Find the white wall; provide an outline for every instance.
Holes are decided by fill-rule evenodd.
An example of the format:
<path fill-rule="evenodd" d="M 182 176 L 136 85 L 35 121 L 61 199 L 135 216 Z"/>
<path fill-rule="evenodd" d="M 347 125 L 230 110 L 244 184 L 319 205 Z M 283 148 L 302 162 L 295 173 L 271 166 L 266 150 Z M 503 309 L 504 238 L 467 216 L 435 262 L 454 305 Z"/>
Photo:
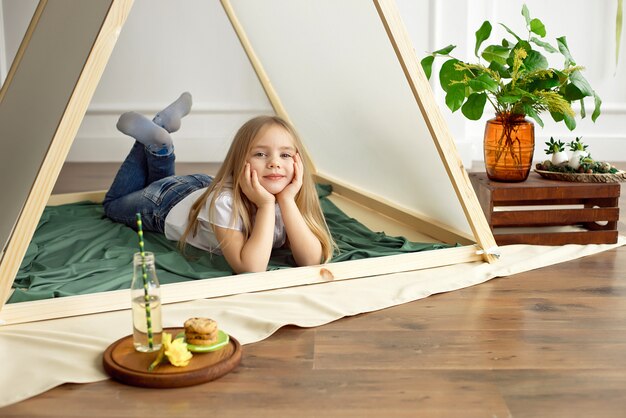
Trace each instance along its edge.
<path fill-rule="evenodd" d="M 253 115 L 271 112 L 271 108 L 218 0 L 136 0 L 133 8 L 68 157 L 73 161 L 121 161 L 129 147 L 129 140 L 114 129 L 118 114 L 128 110 L 137 110 L 150 116 L 187 89 L 194 94 L 194 108 L 175 137 L 178 161 L 219 161 L 224 157 L 230 139 L 239 125 Z M 577 130 L 572 134 L 563 126 L 551 123 L 545 114 L 546 128 L 537 127 L 536 158 L 542 158 L 544 141 L 552 135 L 568 140 L 581 134 L 590 147 L 595 158 L 626 161 L 626 135 L 619 124 L 626 114 L 626 51 L 622 51 L 621 61 L 617 67 L 614 60 L 615 43 L 614 32 L 616 0 L 593 1 L 589 0 L 507 0 L 396 0 L 419 56 L 452 43 L 459 45 L 453 54 L 460 59 L 472 59 L 475 31 L 485 19 L 495 22 L 503 22 L 519 33 L 523 33 L 522 3 L 527 4 L 533 16 L 541 19 L 546 25 L 550 40 L 566 34 L 574 58 L 587 68 L 585 75 L 603 100 L 603 114 L 594 125 L 589 118 L 579 122 Z M 4 78 L 36 4 L 36 0 L 0 0 L 0 78 Z M 465 163 L 482 159 L 482 137 L 484 121 L 467 121 L 460 112 L 453 114 L 444 106 L 444 96 L 434 75 L 432 85 Z M 491 110 L 486 109 L 484 120 L 492 116 Z M 555 55 L 553 65 L 560 65 L 560 58 Z"/>

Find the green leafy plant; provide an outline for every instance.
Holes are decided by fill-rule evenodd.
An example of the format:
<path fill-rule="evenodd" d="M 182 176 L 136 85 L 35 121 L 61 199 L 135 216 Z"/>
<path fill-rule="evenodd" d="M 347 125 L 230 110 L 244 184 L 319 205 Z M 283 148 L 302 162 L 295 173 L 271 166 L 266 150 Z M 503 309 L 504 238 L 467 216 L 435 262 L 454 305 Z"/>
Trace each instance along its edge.
<path fill-rule="evenodd" d="M 565 145 L 566 144 L 559 140 L 555 141 L 553 137 L 551 137 L 549 141 L 545 143 L 548 147 L 544 150 L 547 155 L 556 154 L 554 153 L 563 152 L 565 149 Z"/>
<path fill-rule="evenodd" d="M 543 151 L 552 158 L 536 164 L 536 170 L 564 173 L 601 174 L 614 174 L 620 171 L 608 162 L 594 160 L 587 150 L 589 146 L 582 142 L 581 137 L 576 137 L 573 141 L 566 143 L 571 153 L 568 157 L 565 147 L 566 144 L 559 140 L 555 140 L 552 136 L 549 141 L 545 143 L 548 147 Z"/>
<path fill-rule="evenodd" d="M 500 24 L 512 38 L 503 38 L 500 43 L 492 44 L 481 49 L 484 42 L 490 38 L 493 26 L 486 20 L 477 31 L 474 52 L 478 59 L 476 63 L 462 61 L 449 55 L 457 46 L 451 45 L 433 52 L 422 60 L 421 64 L 429 79 L 431 75 L 433 63 L 436 57 L 444 57 L 448 59 L 442 64 L 439 74 L 440 85 L 446 93 L 445 100 L 447 106 L 454 112 L 460 109 L 469 120 L 477 120 L 482 117 L 485 106 L 490 103 L 498 115 L 515 114 L 527 115 L 543 127 L 544 123 L 539 115 L 547 111 L 557 123 L 563 121 L 571 131 L 576 127 L 575 114 L 571 104 L 578 101 L 581 107 L 581 118 L 586 116 L 584 97 L 594 97 L 594 109 L 591 117 L 594 122 L 601 113 L 601 100 L 582 74 L 583 67 L 577 65 L 569 50 L 566 37 L 556 38 L 556 46 L 545 40 L 547 31 L 544 24 L 538 18 L 531 18 L 528 8 L 524 4 L 522 11 L 528 33 L 524 39 L 504 24 Z M 560 53 L 564 59 L 563 69 L 550 68 L 544 53 Z"/>
<path fill-rule="evenodd" d="M 554 140 L 552 136 L 549 141 L 545 143 L 548 148 L 544 150 L 546 154 L 552 156 L 551 163 L 556 166 L 567 164 L 569 157 L 565 150 L 565 144 L 559 140 Z"/>

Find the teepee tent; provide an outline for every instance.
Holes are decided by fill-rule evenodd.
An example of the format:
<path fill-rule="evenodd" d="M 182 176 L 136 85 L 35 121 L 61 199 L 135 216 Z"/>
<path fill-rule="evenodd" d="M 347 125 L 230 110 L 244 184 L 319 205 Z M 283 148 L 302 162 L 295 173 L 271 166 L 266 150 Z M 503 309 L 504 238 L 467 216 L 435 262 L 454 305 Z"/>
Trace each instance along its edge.
<path fill-rule="evenodd" d="M 299 1 L 289 0 L 222 0 L 222 4 L 276 113 L 291 121 L 304 140 L 316 166 L 318 182 L 332 184 L 334 194 L 370 211 L 375 211 L 419 231 L 438 242 L 463 244 L 454 248 L 335 263 L 167 285 L 163 291 L 163 304 L 209 297 L 421 269 L 472 261 L 495 261 L 496 244 L 418 60 L 392 0 Z M 2 249 L 0 264 L 0 322 L 14 323 L 129 308 L 130 302 L 127 291 L 116 291 L 31 302 L 4 304 L 45 205 L 56 200 L 50 193 L 132 4 L 132 0 L 41 0 L 0 93 L 0 174 L 5 181 L 5 196 L 0 202 L 0 242 Z M 97 194 L 57 198 L 56 203 L 89 198 L 99 199 Z"/>

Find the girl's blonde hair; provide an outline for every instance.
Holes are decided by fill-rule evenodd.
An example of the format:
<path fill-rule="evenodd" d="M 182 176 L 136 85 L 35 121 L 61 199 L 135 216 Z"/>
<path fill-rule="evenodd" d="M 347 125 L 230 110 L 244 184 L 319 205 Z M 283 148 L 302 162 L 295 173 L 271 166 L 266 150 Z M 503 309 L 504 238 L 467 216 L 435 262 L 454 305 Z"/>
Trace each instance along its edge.
<path fill-rule="evenodd" d="M 250 151 L 255 139 L 264 127 L 274 125 L 280 126 L 289 133 L 303 162 L 303 185 L 294 200 L 308 226 L 321 243 L 323 258 L 323 262 L 328 262 L 331 258 L 336 247 L 329 230 L 321 209 L 312 173 L 313 167 L 311 159 L 296 131 L 287 121 L 277 116 L 258 116 L 243 124 L 236 134 L 223 163 L 210 186 L 196 201 L 189 212 L 188 225 L 179 242 L 179 247 L 184 250 L 187 237 L 191 234 L 195 235 L 198 227 L 198 215 L 205 205 L 208 198 L 212 194 L 209 210 L 209 218 L 214 218 L 215 202 L 217 198 L 225 188 L 230 187 L 232 180 L 233 210 L 230 226 L 234 226 L 238 219 L 242 220 L 244 238 L 248 239 L 252 229 L 252 216 L 256 207 L 241 190 L 240 175 L 243 171 Z"/>

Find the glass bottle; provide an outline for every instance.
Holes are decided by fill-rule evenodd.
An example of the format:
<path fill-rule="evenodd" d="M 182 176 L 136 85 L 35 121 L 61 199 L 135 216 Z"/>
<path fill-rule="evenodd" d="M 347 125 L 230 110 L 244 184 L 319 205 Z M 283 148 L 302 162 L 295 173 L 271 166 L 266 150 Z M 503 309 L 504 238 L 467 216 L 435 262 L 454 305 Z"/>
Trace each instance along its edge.
<path fill-rule="evenodd" d="M 133 277 L 131 285 L 131 300 L 133 323 L 133 340 L 135 349 L 140 352 L 147 352 L 158 351 L 161 347 L 162 325 L 160 287 L 156 273 L 155 266 L 155 258 L 153 253 L 145 252 L 144 258 L 140 253 L 135 253 L 133 259 Z M 150 309 L 145 309 L 147 305 Z"/>
<path fill-rule="evenodd" d="M 489 120 L 486 124 L 484 140 L 484 154 L 486 171 L 490 180 L 505 182 L 521 182 L 526 180 L 531 169 L 534 150 L 534 123 L 526 119 L 524 115 L 507 113 L 498 113 L 495 118 Z"/>

